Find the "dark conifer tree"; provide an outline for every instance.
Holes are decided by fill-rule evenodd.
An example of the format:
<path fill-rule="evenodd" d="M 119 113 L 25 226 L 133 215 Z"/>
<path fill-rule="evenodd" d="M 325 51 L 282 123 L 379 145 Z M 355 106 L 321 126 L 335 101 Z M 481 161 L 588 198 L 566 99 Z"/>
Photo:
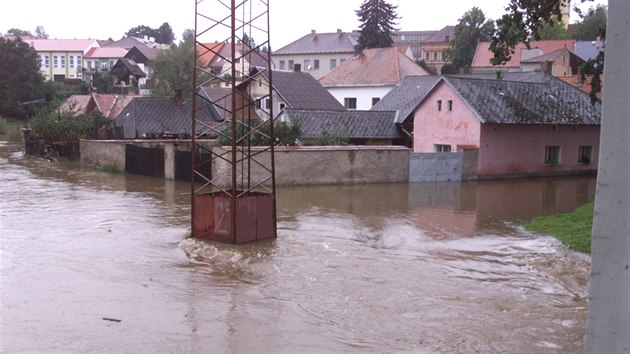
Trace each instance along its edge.
<path fill-rule="evenodd" d="M 359 10 L 355 11 L 361 23 L 360 28 L 360 36 L 358 42 L 359 49 L 380 48 L 384 48 L 393 46 L 393 41 L 390 34 L 395 30 L 395 21 L 399 18 L 396 12 L 397 6 L 393 6 L 384 0 L 364 0 Z"/>

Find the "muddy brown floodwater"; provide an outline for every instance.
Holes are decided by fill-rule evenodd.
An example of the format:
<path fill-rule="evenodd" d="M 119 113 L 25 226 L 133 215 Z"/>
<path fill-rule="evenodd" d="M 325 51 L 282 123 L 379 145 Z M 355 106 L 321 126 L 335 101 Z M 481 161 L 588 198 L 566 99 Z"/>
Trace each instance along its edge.
<path fill-rule="evenodd" d="M 278 239 L 239 246 L 213 244 L 189 239 L 189 184 L 129 175 L 104 173 L 71 163 L 49 162 L 23 156 L 16 143 L 0 142 L 0 196 L 1 318 L 0 351 L 10 353 L 36 352 L 41 353 L 145 353 L 452 352 L 581 353 L 585 327 L 590 257 L 565 250 L 554 238 L 525 231 L 518 222 L 533 216 L 568 211 L 594 198 L 594 177 L 517 180 L 470 183 L 401 184 L 280 188 L 278 192 Z"/>

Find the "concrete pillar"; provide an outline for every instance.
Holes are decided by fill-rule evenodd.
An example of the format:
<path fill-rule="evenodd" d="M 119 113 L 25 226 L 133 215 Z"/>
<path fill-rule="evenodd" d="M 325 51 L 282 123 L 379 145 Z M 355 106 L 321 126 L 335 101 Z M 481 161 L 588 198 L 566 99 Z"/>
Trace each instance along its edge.
<path fill-rule="evenodd" d="M 605 55 L 605 78 L 603 91 L 603 115 L 593 230 L 592 247 L 592 266 L 590 284 L 590 292 L 585 349 L 585 353 L 630 353 L 630 233 L 628 221 L 630 217 L 629 201 L 630 112 L 630 2 L 626 0 L 610 0 L 608 10 L 608 22 Z"/>
<path fill-rule="evenodd" d="M 175 160 L 176 162 L 175 153 L 176 149 L 174 143 L 164 143 L 164 175 L 166 179 L 175 180 Z"/>

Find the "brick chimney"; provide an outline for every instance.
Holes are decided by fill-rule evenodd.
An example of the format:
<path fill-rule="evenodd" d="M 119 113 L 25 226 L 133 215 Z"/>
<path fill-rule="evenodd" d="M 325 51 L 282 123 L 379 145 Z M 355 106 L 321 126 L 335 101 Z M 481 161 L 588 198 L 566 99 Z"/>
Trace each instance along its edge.
<path fill-rule="evenodd" d="M 316 30 L 314 29 L 311 30 L 311 35 L 314 35 L 312 36 L 316 35 Z"/>

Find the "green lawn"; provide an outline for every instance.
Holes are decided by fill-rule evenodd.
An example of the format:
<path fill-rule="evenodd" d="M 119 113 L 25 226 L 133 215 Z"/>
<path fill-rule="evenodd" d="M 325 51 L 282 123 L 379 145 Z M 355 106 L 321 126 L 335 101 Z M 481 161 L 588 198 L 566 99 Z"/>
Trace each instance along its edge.
<path fill-rule="evenodd" d="M 594 203 L 590 203 L 584 205 L 569 213 L 558 214 L 549 216 L 536 217 L 524 225 L 526 229 L 533 231 L 549 234 L 554 236 L 571 249 L 580 252 L 587 253 L 591 253 L 591 236 L 593 217 Z"/>

